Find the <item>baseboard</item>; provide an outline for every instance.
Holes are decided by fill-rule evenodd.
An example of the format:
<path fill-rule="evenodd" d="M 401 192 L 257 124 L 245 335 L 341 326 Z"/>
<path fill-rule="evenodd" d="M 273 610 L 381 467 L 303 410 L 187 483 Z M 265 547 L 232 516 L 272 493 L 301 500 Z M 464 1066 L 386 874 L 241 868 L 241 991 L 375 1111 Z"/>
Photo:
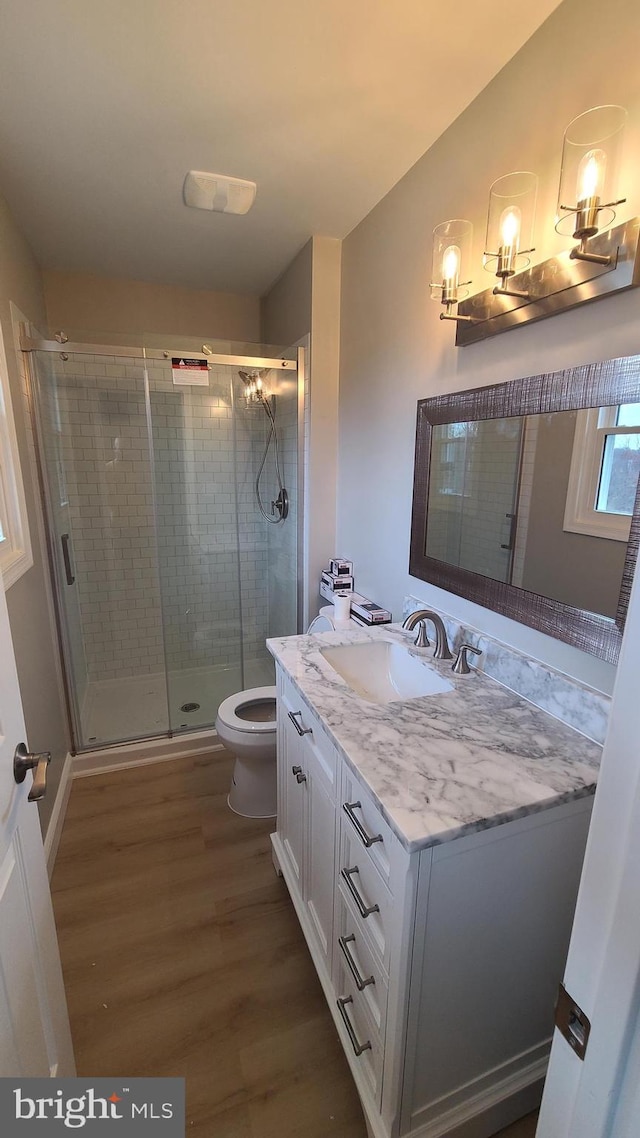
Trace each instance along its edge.
<path fill-rule="evenodd" d="M 59 784 L 56 792 L 56 796 L 44 839 L 44 850 L 48 874 L 50 879 L 52 874 L 64 823 L 72 782 L 73 758 L 68 752 L 64 761 Z"/>
<path fill-rule="evenodd" d="M 432 1106 L 438 1113 L 429 1120 L 413 1117 L 407 1138 L 479 1138 L 496 1133 L 539 1106 L 548 1063 L 549 1044 L 545 1044 L 540 1048 L 533 1048 L 534 1052 L 542 1050 L 542 1054 L 486 1086 L 476 1094 L 472 1094 L 448 1109 L 443 1109 L 445 1100 Z"/>
<path fill-rule="evenodd" d="M 215 731 L 207 730 L 171 738 L 164 738 L 121 745 L 79 754 L 73 757 L 73 778 L 85 777 L 128 768 L 156 763 L 224 749 Z"/>

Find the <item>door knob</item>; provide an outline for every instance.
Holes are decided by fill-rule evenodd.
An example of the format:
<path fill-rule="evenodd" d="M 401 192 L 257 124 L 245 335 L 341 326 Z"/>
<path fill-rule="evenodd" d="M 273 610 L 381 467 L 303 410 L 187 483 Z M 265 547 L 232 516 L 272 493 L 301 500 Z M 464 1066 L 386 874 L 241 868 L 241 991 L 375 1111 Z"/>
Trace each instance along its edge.
<path fill-rule="evenodd" d="M 21 784 L 24 780 L 29 769 L 34 770 L 33 783 L 28 795 L 28 801 L 35 801 L 43 798 L 46 792 L 46 785 L 47 767 L 51 760 L 51 752 L 30 753 L 24 743 L 19 743 L 14 754 L 14 779 L 17 784 Z"/>

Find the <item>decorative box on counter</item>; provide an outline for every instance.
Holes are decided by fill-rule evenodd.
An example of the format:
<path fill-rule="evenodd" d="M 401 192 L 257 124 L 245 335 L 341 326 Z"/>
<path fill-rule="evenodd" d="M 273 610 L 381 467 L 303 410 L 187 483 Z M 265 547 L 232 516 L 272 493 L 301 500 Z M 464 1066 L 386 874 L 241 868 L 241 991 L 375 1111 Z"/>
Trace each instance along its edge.
<path fill-rule="evenodd" d="M 340 575 L 335 575 L 327 571 L 322 571 L 319 589 L 321 595 L 327 599 L 332 601 L 336 592 L 352 592 L 354 583 L 353 576 L 344 574 Z"/>
<path fill-rule="evenodd" d="M 390 611 L 380 607 L 379 605 L 368 598 L 357 593 L 353 593 L 351 600 L 351 617 L 358 623 L 366 626 L 390 623 L 392 622 L 392 615 Z"/>
<path fill-rule="evenodd" d="M 337 558 L 331 558 L 328 572 L 332 575 L 338 577 L 345 576 L 349 576 L 353 579 L 353 562 L 345 559 Z"/>

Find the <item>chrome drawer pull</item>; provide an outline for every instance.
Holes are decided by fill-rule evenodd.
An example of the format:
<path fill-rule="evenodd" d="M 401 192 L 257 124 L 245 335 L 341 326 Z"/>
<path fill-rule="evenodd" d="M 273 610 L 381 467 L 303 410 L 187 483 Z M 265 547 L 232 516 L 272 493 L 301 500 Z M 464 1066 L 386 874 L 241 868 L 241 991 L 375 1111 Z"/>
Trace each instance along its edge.
<path fill-rule="evenodd" d="M 346 937 L 338 936 L 338 942 L 350 971 L 359 991 L 363 991 L 367 985 L 375 984 L 375 979 L 373 975 L 366 978 L 362 977 L 348 947 L 348 944 L 354 942 L 356 938 L 353 933 Z"/>
<path fill-rule="evenodd" d="M 365 919 L 374 912 L 380 912 L 378 903 L 367 907 L 351 879 L 353 874 L 360 872 L 357 866 L 356 866 L 350 869 L 344 868 L 340 871 L 341 875 L 347 886 L 348 890 L 356 904 L 361 916 Z"/>
<path fill-rule="evenodd" d="M 379 834 L 372 836 L 368 834 L 354 813 L 355 808 L 361 808 L 361 801 L 350 803 L 343 803 L 343 809 L 354 827 L 358 835 L 366 848 L 371 847 L 374 843 L 383 841 L 383 836 Z"/>
<path fill-rule="evenodd" d="M 301 710 L 296 712 L 288 712 L 288 717 L 293 724 L 299 736 L 303 736 L 312 732 L 312 728 L 303 728 L 295 717 L 299 715 L 302 719 L 302 714 Z"/>
<path fill-rule="evenodd" d="M 362 1044 L 358 1040 L 352 1025 L 347 1014 L 346 1005 L 353 1003 L 353 996 L 346 996 L 348 997 L 338 998 L 337 1003 L 338 1009 L 342 1018 L 355 1054 L 356 1056 L 360 1056 L 366 1049 L 371 1049 L 371 1044 L 369 1040 Z"/>
<path fill-rule="evenodd" d="M 302 771 L 302 766 L 292 766 L 292 774 L 295 775 L 296 779 L 298 783 L 302 783 L 306 781 L 306 775 Z"/>

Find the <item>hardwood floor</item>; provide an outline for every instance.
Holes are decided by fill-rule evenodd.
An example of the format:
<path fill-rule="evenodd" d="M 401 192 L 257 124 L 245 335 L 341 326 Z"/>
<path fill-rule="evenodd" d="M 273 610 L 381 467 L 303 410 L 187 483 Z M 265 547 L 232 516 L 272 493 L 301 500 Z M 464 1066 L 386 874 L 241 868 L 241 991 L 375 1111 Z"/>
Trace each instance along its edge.
<path fill-rule="evenodd" d="M 87 1076 L 184 1075 L 187 1089 L 187 1135 L 198 1138 L 366 1138 L 366 1129 L 354 1085 L 283 880 L 274 875 L 268 836 L 274 822 L 239 819 L 225 805 L 233 760 L 224 751 L 75 780 L 51 884 L 78 1071 Z M 502 1132 L 501 1138 L 533 1138 L 535 1115 Z"/>

